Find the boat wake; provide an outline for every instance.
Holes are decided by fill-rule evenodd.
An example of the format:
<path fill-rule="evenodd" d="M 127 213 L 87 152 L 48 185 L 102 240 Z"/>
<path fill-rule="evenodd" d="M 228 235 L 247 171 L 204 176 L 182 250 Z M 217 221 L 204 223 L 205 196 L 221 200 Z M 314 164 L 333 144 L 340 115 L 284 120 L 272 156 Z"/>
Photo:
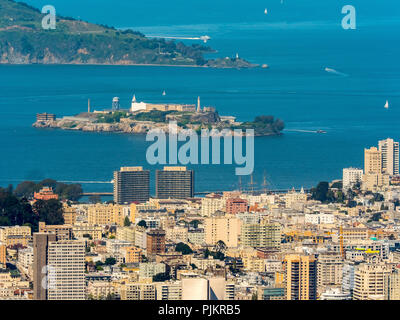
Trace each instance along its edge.
<path fill-rule="evenodd" d="M 331 68 L 325 68 L 325 71 L 329 73 L 341 76 L 347 77 L 348 75 L 344 73 L 343 73 Z"/>
<path fill-rule="evenodd" d="M 289 132 L 293 132 L 310 133 L 326 133 L 326 131 L 324 130 L 312 130 L 296 129 L 286 129 L 283 131 Z"/>

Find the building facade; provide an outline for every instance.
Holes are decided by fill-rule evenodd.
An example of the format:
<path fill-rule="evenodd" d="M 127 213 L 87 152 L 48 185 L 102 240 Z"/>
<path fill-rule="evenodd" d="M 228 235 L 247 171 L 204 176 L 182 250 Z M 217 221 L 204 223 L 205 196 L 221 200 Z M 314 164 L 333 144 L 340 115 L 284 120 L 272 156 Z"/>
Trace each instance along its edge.
<path fill-rule="evenodd" d="M 161 199 L 179 199 L 192 198 L 194 195 L 194 170 L 189 170 L 185 167 L 164 167 L 164 170 L 156 170 L 156 198 Z"/>
<path fill-rule="evenodd" d="M 150 180 L 150 172 L 147 170 L 145 170 L 141 167 L 123 167 L 118 171 L 114 171 L 114 202 L 118 204 L 122 204 L 136 202 L 140 203 L 145 202 L 149 200 L 150 186 L 149 188 Z"/>

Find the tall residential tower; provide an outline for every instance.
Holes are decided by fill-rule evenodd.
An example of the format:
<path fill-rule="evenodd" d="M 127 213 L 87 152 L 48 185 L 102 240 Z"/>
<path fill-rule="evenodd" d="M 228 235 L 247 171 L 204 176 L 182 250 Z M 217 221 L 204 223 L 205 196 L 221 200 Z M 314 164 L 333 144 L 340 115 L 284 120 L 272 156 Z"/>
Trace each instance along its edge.
<path fill-rule="evenodd" d="M 389 139 L 379 141 L 379 150 L 381 153 L 381 161 L 382 171 L 392 176 L 399 174 L 399 142 L 395 142 L 393 139 L 387 138 Z"/>
<path fill-rule="evenodd" d="M 122 204 L 136 202 L 145 202 L 149 200 L 149 178 L 150 172 L 147 170 L 145 170 L 141 167 L 121 167 L 120 171 L 114 171 L 114 201 L 118 204 Z"/>
<path fill-rule="evenodd" d="M 193 170 L 187 170 L 186 167 L 164 167 L 164 170 L 156 170 L 156 197 L 159 199 L 169 199 L 167 198 L 179 199 L 190 198 L 194 196 L 194 174 Z"/>

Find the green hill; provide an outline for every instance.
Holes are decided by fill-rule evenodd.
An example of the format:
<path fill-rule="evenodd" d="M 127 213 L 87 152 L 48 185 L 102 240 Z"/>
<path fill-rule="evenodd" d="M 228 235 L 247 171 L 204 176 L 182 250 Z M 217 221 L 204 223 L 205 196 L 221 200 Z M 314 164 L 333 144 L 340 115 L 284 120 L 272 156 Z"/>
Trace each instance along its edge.
<path fill-rule="evenodd" d="M 197 44 L 187 46 L 180 42 L 170 41 L 163 39 L 149 39 L 139 32 L 128 30 L 118 30 L 112 27 L 94 24 L 87 22 L 57 15 L 57 24 L 55 30 L 43 30 L 41 23 L 44 16 L 38 9 L 23 3 L 10 0 L 0 0 L 0 64 L 89 64 L 132 65 L 136 64 L 155 65 L 181 65 L 223 67 L 251 67 L 255 66 L 242 59 L 232 59 L 231 64 L 221 63 L 222 59 L 210 60 L 204 60 L 204 53 L 214 52 L 211 48 Z"/>

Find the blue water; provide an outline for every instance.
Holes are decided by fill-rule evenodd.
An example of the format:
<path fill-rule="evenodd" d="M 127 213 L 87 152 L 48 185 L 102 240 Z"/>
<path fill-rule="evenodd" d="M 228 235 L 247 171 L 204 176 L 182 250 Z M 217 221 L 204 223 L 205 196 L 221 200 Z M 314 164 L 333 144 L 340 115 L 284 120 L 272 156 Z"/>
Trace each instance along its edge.
<path fill-rule="evenodd" d="M 284 120 L 287 128 L 283 136 L 255 138 L 255 181 L 260 184 L 265 171 L 271 188 L 311 187 L 319 181 L 340 178 L 342 167 L 363 165 L 363 149 L 377 144 L 377 140 L 389 137 L 400 140 L 400 128 L 398 120 L 400 115 L 400 41 L 400 4 L 396 1 L 353 0 L 351 4 L 357 9 L 357 30 L 342 30 L 341 25 L 341 8 L 348 2 L 337 0 L 316 1 L 272 0 L 242 2 L 236 1 L 161 1 L 87 0 L 83 3 L 77 0 L 52 0 L 58 13 L 64 15 L 123 28 L 131 27 L 150 36 L 198 36 L 207 34 L 213 39 L 208 43 L 219 52 L 211 56 L 233 56 L 237 53 L 252 62 L 269 64 L 271 69 L 225 70 L 190 68 L 96 66 L 0 66 L 0 185 L 16 184 L 25 179 L 39 180 L 48 177 L 64 181 L 111 181 L 113 171 L 122 166 L 141 165 L 152 170 L 156 169 L 146 163 L 145 152 L 148 145 L 141 136 L 33 129 L 31 125 L 37 112 L 52 112 L 60 116 L 74 114 L 86 110 L 88 97 L 96 109 L 110 108 L 112 96 L 120 96 L 122 107 L 128 107 L 133 94 L 141 101 L 195 103 L 197 96 L 201 96 L 202 104 L 216 106 L 221 115 L 235 115 L 240 120 L 250 120 L 260 114 L 271 114 Z M 236 189 L 238 182 L 233 166 L 210 166 L 198 165 L 193 167 L 196 171 L 196 190 Z M 111 191 L 111 184 L 96 183 L 84 183 L 85 191 Z M 327 135 L 295 131 L 326 129 Z M 32 0 L 28 3 L 39 7 L 49 3 L 39 0 Z M 323 71 L 327 67 L 337 70 L 338 74 Z M 390 105 L 389 111 L 382 108 L 388 98 Z M 243 185 L 250 181 L 247 177 L 242 179 Z M 160 96 L 164 89 L 168 96 Z M 266 7 L 269 15 L 263 14 Z"/>

